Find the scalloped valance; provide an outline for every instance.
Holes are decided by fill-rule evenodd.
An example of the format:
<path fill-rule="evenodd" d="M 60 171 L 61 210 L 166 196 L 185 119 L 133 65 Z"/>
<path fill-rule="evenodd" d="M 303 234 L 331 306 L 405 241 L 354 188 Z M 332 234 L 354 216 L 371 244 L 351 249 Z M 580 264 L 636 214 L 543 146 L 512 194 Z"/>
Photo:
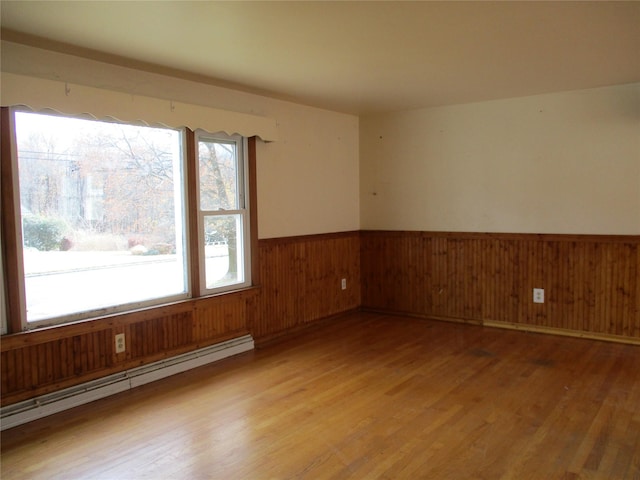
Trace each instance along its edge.
<path fill-rule="evenodd" d="M 86 86 L 3 72 L 1 79 L 1 106 L 25 106 L 35 111 L 53 110 L 59 113 L 78 115 L 88 115 L 96 119 L 114 119 L 130 123 L 142 123 L 148 125 L 161 125 L 172 128 L 187 127 L 193 130 L 202 129 L 211 133 L 222 132 L 229 134 L 239 134 L 246 137 L 257 136 L 267 142 L 277 140 L 277 130 L 276 121 L 270 118 L 150 97 L 143 96 Z"/>

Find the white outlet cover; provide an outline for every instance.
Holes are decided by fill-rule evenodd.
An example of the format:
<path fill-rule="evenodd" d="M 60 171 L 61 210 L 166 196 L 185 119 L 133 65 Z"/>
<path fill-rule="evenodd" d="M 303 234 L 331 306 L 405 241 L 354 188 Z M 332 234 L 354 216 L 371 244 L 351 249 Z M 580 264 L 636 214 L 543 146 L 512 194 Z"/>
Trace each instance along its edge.
<path fill-rule="evenodd" d="M 126 348 L 125 337 L 124 333 L 119 334 L 115 335 L 115 349 L 116 353 L 121 353 L 125 352 Z"/>
<path fill-rule="evenodd" d="M 533 302 L 536 303 L 544 303 L 544 289 L 538 288 L 534 288 L 533 291 Z"/>

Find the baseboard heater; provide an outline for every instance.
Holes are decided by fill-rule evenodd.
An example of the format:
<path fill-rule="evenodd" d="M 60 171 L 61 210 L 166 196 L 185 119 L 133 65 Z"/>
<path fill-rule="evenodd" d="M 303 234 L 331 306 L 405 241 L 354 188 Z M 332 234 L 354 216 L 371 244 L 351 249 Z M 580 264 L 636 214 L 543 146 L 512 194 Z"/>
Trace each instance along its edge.
<path fill-rule="evenodd" d="M 7 406 L 0 409 L 0 430 L 4 430 L 124 391 L 179 373 L 254 349 L 254 341 L 250 334 L 184 354 L 104 377 L 72 387 Z"/>

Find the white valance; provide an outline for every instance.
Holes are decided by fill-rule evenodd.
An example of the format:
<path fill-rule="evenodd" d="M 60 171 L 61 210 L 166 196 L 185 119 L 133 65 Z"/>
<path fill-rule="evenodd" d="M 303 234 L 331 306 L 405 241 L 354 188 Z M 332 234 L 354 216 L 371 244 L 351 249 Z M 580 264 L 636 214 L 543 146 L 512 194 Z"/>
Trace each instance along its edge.
<path fill-rule="evenodd" d="M 89 115 L 96 119 L 115 119 L 129 123 L 143 123 L 149 125 L 161 125 L 172 128 L 185 127 L 195 130 L 200 128 L 212 133 L 223 132 L 230 134 L 239 134 L 246 137 L 257 136 L 264 141 L 275 141 L 277 137 L 276 121 L 270 118 L 202 106 L 84 86 L 3 72 L 1 79 L 1 106 L 26 106 L 34 111 L 53 110 L 60 113 L 78 115 Z"/>

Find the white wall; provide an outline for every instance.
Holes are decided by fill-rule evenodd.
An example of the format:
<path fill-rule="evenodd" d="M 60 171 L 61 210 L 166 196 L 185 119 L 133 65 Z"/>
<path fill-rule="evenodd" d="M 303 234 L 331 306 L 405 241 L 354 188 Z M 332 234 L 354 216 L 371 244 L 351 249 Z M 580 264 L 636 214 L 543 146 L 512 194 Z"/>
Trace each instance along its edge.
<path fill-rule="evenodd" d="M 2 71 L 22 74 L 177 101 L 273 118 L 277 120 L 279 141 L 267 144 L 259 143 L 257 177 L 258 182 L 259 238 L 264 238 L 359 230 L 359 208 L 358 117 L 305 106 L 196 82 L 160 75 L 8 42 L 2 42 Z"/>
<path fill-rule="evenodd" d="M 361 228 L 368 229 L 541 233 L 614 234 L 640 234 L 640 84 L 594 89 L 420 110 L 360 118 L 361 192 Z"/>
<path fill-rule="evenodd" d="M 267 97 L 112 65 L 8 42 L 2 42 L 2 70 L 276 118 L 279 141 L 258 146 L 259 238 L 264 238 L 366 229 L 565 233 L 640 234 L 640 84 L 611 87 L 370 116 L 362 118 L 272 99 Z"/>

